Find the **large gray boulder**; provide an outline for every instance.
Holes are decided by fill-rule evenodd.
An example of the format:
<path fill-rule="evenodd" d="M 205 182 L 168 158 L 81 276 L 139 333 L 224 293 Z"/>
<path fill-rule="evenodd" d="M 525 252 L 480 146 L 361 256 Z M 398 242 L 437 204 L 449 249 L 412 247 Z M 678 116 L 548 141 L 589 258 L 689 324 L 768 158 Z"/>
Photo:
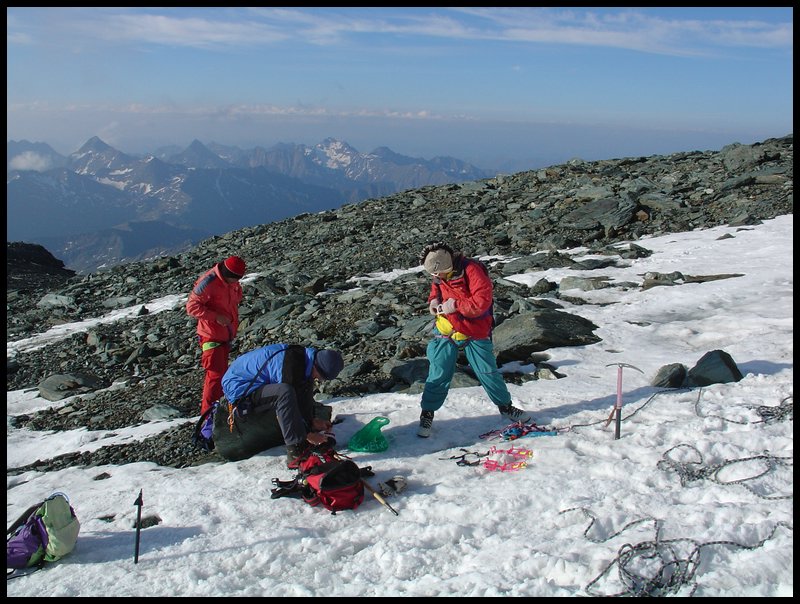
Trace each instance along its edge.
<path fill-rule="evenodd" d="M 494 330 L 493 337 L 494 348 L 499 364 L 527 358 L 531 353 L 544 351 L 551 348 L 586 345 L 598 342 L 602 339 L 593 333 L 597 326 L 585 318 L 552 309 L 538 309 L 534 311 L 513 316 L 505 320 Z"/>
<path fill-rule="evenodd" d="M 731 355 L 722 350 L 714 350 L 705 354 L 688 373 L 687 379 L 689 387 L 704 386 L 712 384 L 721 383 L 737 382 L 744 378 Z"/>
<path fill-rule="evenodd" d="M 90 392 L 107 387 L 99 378 L 90 375 L 77 373 L 72 373 L 68 374 L 54 374 L 49 376 L 42 381 L 38 385 L 40 396 L 50 401 L 57 401 L 67 397 Z"/>

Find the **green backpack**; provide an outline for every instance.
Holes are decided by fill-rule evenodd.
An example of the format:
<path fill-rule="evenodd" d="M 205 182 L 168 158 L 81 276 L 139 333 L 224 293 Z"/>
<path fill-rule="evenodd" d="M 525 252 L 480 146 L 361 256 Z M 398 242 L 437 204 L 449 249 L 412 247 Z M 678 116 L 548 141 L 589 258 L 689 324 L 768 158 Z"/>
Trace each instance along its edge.
<path fill-rule="evenodd" d="M 29 508 L 7 531 L 7 569 L 41 568 L 45 562 L 55 562 L 72 551 L 75 547 L 80 525 L 66 495 L 56 492 L 45 500 Z"/>

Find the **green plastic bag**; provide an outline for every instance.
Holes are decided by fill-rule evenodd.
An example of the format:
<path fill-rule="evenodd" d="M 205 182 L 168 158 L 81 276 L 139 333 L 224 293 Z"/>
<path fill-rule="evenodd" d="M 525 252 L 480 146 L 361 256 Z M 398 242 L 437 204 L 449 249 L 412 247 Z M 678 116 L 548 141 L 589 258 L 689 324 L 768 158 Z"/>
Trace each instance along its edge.
<path fill-rule="evenodd" d="M 387 417 L 376 417 L 367 424 L 355 434 L 351 438 L 347 446 L 350 451 L 367 452 L 378 452 L 385 451 L 388 447 L 388 441 L 381 432 L 381 428 L 391 422 Z"/>

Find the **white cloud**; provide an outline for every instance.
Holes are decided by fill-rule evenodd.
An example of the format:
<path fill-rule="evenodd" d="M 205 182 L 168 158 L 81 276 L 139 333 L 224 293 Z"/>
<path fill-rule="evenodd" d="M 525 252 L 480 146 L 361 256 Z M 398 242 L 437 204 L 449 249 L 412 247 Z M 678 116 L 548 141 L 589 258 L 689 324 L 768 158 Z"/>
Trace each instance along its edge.
<path fill-rule="evenodd" d="M 141 44 L 226 50 L 231 48 L 261 46 L 284 42 L 325 46 L 346 46 L 370 36 L 397 36 L 405 40 L 490 40 L 513 43 L 582 45 L 621 48 L 643 52 L 679 55 L 697 54 L 712 46 L 731 47 L 793 48 L 793 24 L 754 19 L 734 19 L 721 10 L 719 19 L 693 18 L 691 9 L 684 9 L 672 19 L 650 9 L 593 9 L 501 8 L 410 9 L 374 8 L 363 9 L 341 8 L 330 9 L 308 8 L 163 9 L 162 8 L 69 9 L 66 13 L 50 8 L 40 23 L 33 25 L 18 11 L 8 21 L 8 43 L 27 42 L 38 28 L 57 27 L 61 33 L 70 33 L 78 40 L 118 44 Z"/>
<path fill-rule="evenodd" d="M 21 170 L 44 171 L 49 169 L 53 166 L 50 158 L 38 154 L 32 151 L 26 151 L 11 159 L 9 163 L 9 168 L 12 170 Z"/>

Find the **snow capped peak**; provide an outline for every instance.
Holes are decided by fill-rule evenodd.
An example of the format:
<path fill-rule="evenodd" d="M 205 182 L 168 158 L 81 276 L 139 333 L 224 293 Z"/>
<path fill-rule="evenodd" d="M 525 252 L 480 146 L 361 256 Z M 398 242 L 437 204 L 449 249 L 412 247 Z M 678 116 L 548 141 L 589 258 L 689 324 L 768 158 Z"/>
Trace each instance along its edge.
<path fill-rule="evenodd" d="M 331 169 L 344 169 L 351 165 L 355 159 L 359 156 L 359 152 L 348 144 L 329 137 L 320 143 L 314 146 L 314 151 L 312 151 L 315 161 Z"/>

